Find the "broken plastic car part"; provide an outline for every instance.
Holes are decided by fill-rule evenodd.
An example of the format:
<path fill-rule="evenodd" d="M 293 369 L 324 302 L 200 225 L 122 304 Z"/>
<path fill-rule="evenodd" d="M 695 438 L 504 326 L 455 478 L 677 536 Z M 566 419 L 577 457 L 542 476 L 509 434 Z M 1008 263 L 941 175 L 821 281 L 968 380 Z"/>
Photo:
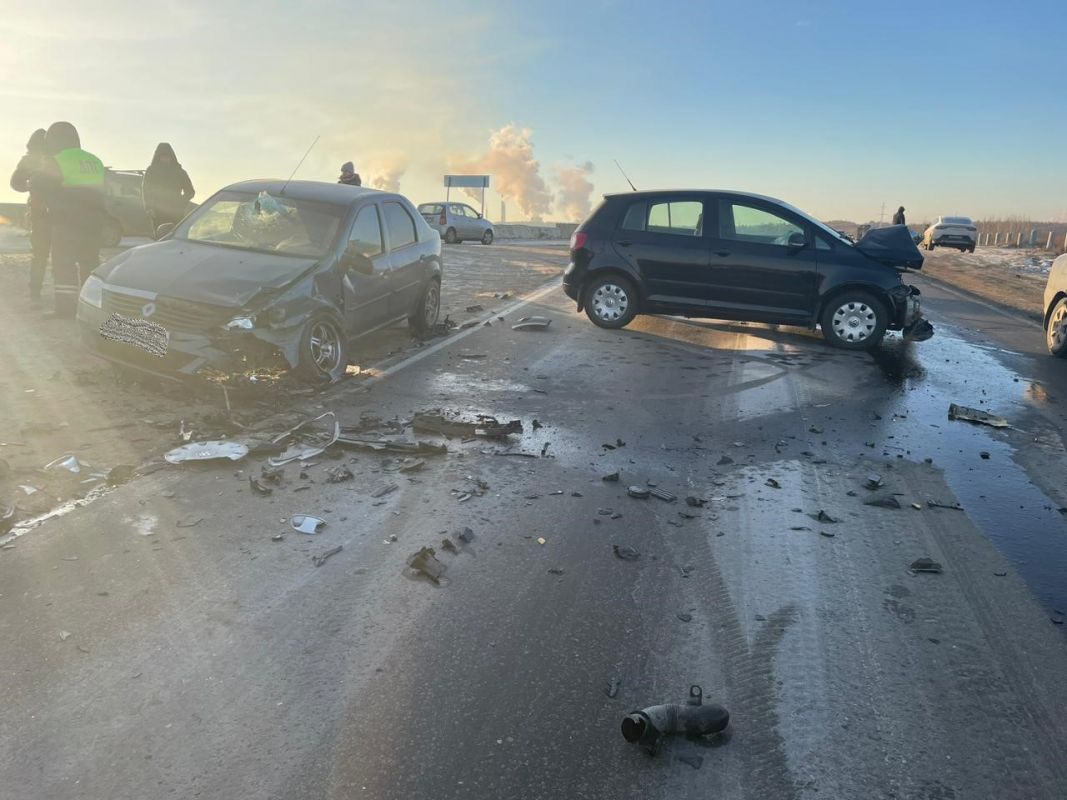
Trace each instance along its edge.
<path fill-rule="evenodd" d="M 270 465 L 276 467 L 298 460 L 305 460 L 320 454 L 337 441 L 340 435 L 340 427 L 334 412 L 327 412 L 317 417 L 304 421 L 274 439 L 272 443 L 277 444 L 288 439 L 293 439 L 287 448 L 279 455 L 268 460 Z M 332 421 L 326 431 L 313 432 L 309 429 L 313 424 L 328 419 Z"/>
<path fill-rule="evenodd" d="M 323 519 L 308 515 L 300 514 L 292 515 L 290 522 L 292 528 L 299 532 L 307 534 L 317 534 L 326 523 Z"/>
<path fill-rule="evenodd" d="M 191 461 L 199 461 L 221 459 L 228 459 L 232 461 L 237 461 L 248 455 L 248 447 L 241 443 L 232 441 L 212 440 L 213 441 L 196 442 L 180 446 L 167 452 L 164 457 L 167 462 L 175 464 Z"/>
<path fill-rule="evenodd" d="M 622 734 L 628 742 L 640 745 L 653 754 L 657 751 L 664 736 L 681 733 L 691 736 L 705 736 L 721 732 L 728 726 L 730 717 L 729 713 L 723 706 L 715 704 L 704 705 L 702 689 L 699 685 L 691 685 L 689 692 L 689 698 L 686 704 L 662 704 L 635 711 L 625 717 L 622 722 Z"/>

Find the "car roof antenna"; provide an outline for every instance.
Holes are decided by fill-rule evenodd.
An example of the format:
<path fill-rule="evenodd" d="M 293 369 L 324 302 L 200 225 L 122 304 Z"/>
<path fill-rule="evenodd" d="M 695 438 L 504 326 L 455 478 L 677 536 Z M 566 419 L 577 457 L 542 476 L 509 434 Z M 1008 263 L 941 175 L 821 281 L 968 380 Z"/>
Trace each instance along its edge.
<path fill-rule="evenodd" d="M 632 182 L 628 177 L 617 160 L 618 159 L 613 159 L 615 164 L 624 178 L 630 186 L 633 191 L 638 191 Z"/>
<path fill-rule="evenodd" d="M 321 137 L 320 133 L 311 144 L 292 172 L 283 185 L 278 195 L 284 195 L 285 190 L 289 183 L 295 175 L 310 153 Z"/>

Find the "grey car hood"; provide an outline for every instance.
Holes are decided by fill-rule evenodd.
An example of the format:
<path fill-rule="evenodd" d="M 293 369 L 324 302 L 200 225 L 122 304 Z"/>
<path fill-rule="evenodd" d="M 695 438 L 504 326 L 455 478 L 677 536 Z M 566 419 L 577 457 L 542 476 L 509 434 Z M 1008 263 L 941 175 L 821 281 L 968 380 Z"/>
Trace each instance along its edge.
<path fill-rule="evenodd" d="M 318 261 L 314 258 L 269 254 L 173 239 L 134 248 L 116 257 L 101 267 L 97 273 L 107 284 L 189 301 L 238 308 L 244 307 L 263 289 L 280 289 L 297 279 Z"/>

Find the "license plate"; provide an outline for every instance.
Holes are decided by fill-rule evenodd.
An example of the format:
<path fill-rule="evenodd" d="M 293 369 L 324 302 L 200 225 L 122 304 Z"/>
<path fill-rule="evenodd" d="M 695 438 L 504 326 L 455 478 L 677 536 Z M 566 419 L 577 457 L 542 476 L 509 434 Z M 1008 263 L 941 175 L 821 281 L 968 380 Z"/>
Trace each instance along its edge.
<path fill-rule="evenodd" d="M 100 328 L 100 335 L 106 340 L 123 343 L 140 349 L 158 358 L 162 358 L 167 354 L 169 342 L 169 332 L 159 324 L 142 319 L 134 319 L 113 312 L 103 323 Z"/>

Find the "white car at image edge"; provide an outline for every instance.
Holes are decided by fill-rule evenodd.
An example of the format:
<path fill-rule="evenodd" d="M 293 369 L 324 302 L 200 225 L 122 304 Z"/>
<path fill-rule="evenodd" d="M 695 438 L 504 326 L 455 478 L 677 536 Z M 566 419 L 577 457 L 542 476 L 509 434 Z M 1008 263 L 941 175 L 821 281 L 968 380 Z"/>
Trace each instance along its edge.
<path fill-rule="evenodd" d="M 957 248 L 962 252 L 974 252 L 978 238 L 977 228 L 969 217 L 957 216 L 939 216 L 936 222 L 926 229 L 923 235 L 923 245 L 926 250 L 931 251 L 937 246 Z"/>

